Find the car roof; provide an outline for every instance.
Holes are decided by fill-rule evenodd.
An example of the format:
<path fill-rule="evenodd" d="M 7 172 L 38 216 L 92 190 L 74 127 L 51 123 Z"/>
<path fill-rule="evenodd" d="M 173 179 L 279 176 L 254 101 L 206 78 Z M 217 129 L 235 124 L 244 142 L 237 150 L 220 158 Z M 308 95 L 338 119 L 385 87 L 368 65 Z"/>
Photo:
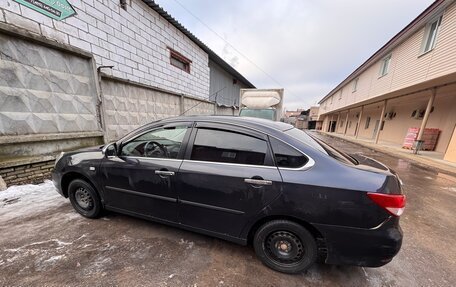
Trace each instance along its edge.
<path fill-rule="evenodd" d="M 190 121 L 199 121 L 230 124 L 238 125 L 258 130 L 265 132 L 278 131 L 285 131 L 294 127 L 286 123 L 273 121 L 265 119 L 249 117 L 229 116 L 204 116 L 196 115 L 194 116 L 183 116 L 175 117 L 164 119 L 158 122 L 163 122 Z"/>

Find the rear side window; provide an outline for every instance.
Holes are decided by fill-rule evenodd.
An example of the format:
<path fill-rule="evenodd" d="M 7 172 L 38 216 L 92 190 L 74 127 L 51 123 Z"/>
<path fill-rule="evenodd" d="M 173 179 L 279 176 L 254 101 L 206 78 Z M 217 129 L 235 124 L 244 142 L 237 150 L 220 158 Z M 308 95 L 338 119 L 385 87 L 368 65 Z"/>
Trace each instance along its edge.
<path fill-rule="evenodd" d="M 274 138 L 270 138 L 270 140 L 273 151 L 276 164 L 278 167 L 287 168 L 298 168 L 304 166 L 308 162 L 308 158 L 298 151 L 290 146 Z"/>
<path fill-rule="evenodd" d="M 335 159 L 347 164 L 358 164 L 357 161 L 350 156 L 340 151 L 318 139 L 314 136 L 312 136 L 306 132 L 295 128 L 285 131 L 285 133 L 293 137 L 301 142 L 318 150 L 334 158 Z"/>
<path fill-rule="evenodd" d="M 263 165 L 265 160 L 267 149 L 267 145 L 266 141 L 253 137 L 237 133 L 219 130 L 207 129 L 198 129 L 191 154 L 191 160 L 231 163 L 254 165 Z"/>

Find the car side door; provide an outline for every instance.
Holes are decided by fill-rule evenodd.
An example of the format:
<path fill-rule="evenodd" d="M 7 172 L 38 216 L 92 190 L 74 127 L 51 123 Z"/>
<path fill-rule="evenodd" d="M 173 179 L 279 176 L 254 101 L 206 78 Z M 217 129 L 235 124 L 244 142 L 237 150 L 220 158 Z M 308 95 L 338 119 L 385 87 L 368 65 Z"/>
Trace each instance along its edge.
<path fill-rule="evenodd" d="M 157 219 L 176 222 L 178 218 L 177 193 L 175 183 L 175 175 L 179 170 L 185 150 L 185 146 L 191 131 L 192 122 L 181 122 L 157 126 L 139 133 L 120 145 L 118 152 L 118 156 L 106 157 L 102 163 L 102 177 L 105 194 L 105 203 L 109 209 L 130 213 L 143 215 Z"/>
<path fill-rule="evenodd" d="M 245 128 L 216 123 L 198 122 L 192 131 L 186 153 L 178 175 L 180 211 L 179 220 L 181 224 L 195 228 L 221 234 L 232 237 L 238 237 L 245 224 L 271 202 L 280 195 L 282 181 L 278 169 L 274 166 L 267 136 L 259 132 Z"/>

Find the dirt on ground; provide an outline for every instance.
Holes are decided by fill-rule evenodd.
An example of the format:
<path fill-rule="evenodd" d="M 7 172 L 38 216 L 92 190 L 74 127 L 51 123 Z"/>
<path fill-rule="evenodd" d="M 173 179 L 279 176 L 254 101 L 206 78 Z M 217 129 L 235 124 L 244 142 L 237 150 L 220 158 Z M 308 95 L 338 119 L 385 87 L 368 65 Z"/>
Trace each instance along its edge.
<path fill-rule="evenodd" d="M 370 150 L 348 142 L 319 135 L 326 141 L 340 149 L 350 152 L 361 152 L 385 163 L 398 172 L 403 181 L 408 203 L 401 220 L 404 236 L 402 249 L 392 262 L 380 268 L 366 268 L 317 264 L 305 273 L 294 275 L 287 275 L 273 271 L 260 263 L 250 246 L 241 246 L 218 239 L 115 213 L 108 213 L 98 220 L 87 219 L 75 213 L 68 200 L 58 195 L 50 181 L 43 184 L 13 187 L 0 194 L 0 286 L 117 286 L 353 286 L 454 286 L 456 279 L 456 178 L 421 167 L 410 162 Z"/>

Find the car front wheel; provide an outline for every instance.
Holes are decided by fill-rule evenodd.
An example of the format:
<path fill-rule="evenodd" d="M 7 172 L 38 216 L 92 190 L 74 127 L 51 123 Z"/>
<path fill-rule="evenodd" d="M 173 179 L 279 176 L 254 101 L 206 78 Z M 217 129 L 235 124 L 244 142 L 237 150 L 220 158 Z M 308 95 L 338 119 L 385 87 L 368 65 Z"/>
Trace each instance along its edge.
<path fill-rule="evenodd" d="M 102 208 L 100 199 L 98 194 L 95 190 L 90 184 L 83 180 L 79 179 L 75 179 L 70 183 L 68 188 L 70 201 L 74 209 L 79 213 L 85 217 L 90 218 L 96 218 L 100 215 Z"/>
<path fill-rule="evenodd" d="M 265 265 L 277 271 L 287 273 L 296 273 L 304 271 L 310 267 L 317 260 L 317 246 L 314 238 L 310 232 L 300 225 L 294 222 L 286 220 L 273 220 L 262 225 L 255 234 L 253 243 L 256 254 Z"/>

